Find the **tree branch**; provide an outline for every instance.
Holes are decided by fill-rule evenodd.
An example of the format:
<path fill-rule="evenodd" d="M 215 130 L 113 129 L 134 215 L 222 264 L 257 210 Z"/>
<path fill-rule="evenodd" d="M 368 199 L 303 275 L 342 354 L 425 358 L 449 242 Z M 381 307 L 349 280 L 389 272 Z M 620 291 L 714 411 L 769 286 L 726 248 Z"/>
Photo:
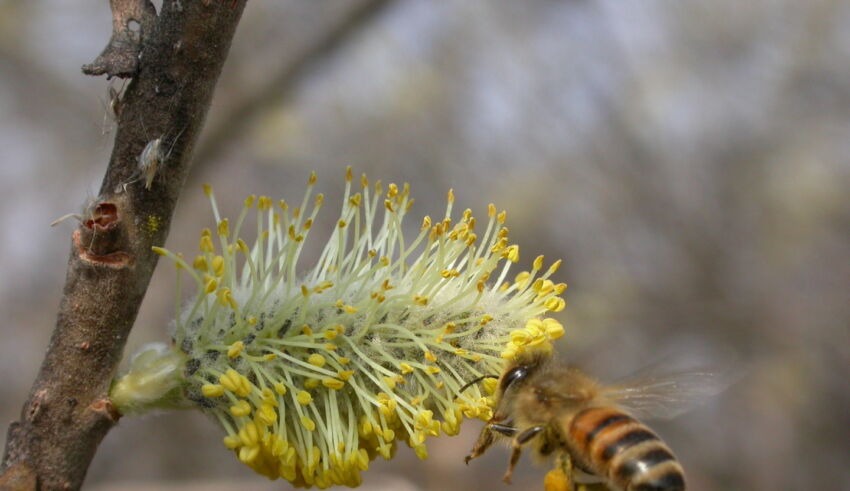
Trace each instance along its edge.
<path fill-rule="evenodd" d="M 114 37 L 96 62 L 83 68 L 86 72 L 135 77 L 123 95 L 113 151 L 97 200 L 90 206 L 73 236 L 64 292 L 51 342 L 19 421 L 10 424 L 0 479 L 0 489 L 79 489 L 99 443 L 120 417 L 107 398 L 109 385 L 122 356 L 124 346 L 158 259 L 150 247 L 164 244 L 178 197 L 189 170 L 190 157 L 246 0 L 163 1 L 163 10 L 157 18 L 148 0 L 112 0 Z M 142 26 L 136 39 L 127 35 L 130 20 L 137 20 Z M 117 45 L 120 56 L 110 54 Z"/>

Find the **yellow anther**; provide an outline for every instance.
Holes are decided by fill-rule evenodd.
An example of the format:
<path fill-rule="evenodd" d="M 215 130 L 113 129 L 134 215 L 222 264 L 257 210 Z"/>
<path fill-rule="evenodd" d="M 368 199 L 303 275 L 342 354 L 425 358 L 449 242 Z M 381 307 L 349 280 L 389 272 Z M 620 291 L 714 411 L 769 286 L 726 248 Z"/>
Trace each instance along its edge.
<path fill-rule="evenodd" d="M 247 465 L 251 465 L 259 456 L 261 450 L 259 446 L 245 446 L 240 449 L 238 453 L 238 457 L 240 461 Z"/>
<path fill-rule="evenodd" d="M 489 323 L 493 320 L 493 316 L 489 314 L 484 314 L 481 318 L 479 324 L 483 326 L 488 324 Z"/>
<path fill-rule="evenodd" d="M 390 183 L 388 186 L 387 197 L 389 198 L 393 198 L 398 195 L 398 186 L 394 183 Z"/>
<path fill-rule="evenodd" d="M 501 211 L 497 216 L 497 222 L 500 224 L 504 224 L 506 220 L 506 215 L 507 215 L 506 211 Z"/>
<path fill-rule="evenodd" d="M 256 199 L 256 196 L 252 194 L 245 198 L 244 203 L 243 203 L 245 208 L 252 208 Z"/>
<path fill-rule="evenodd" d="M 537 271 L 541 269 L 543 265 L 544 260 L 544 256 L 542 255 L 538 255 L 533 262 L 533 270 Z"/>
<path fill-rule="evenodd" d="M 251 407 L 247 400 L 239 400 L 233 405 L 229 409 L 231 414 L 235 417 L 239 417 L 248 416 L 251 412 Z"/>
<path fill-rule="evenodd" d="M 510 332 L 510 338 L 512 343 L 517 346 L 523 346 L 529 343 L 533 339 L 533 335 L 529 331 L 525 329 L 518 329 Z"/>
<path fill-rule="evenodd" d="M 210 253 L 214 252 L 215 248 L 212 241 L 211 237 L 208 235 L 202 235 L 199 244 L 199 249 L 203 252 Z"/>
<path fill-rule="evenodd" d="M 564 299 L 560 297 L 551 297 L 544 302 L 544 306 L 550 311 L 554 312 L 558 312 L 562 311 L 565 307 L 566 303 Z"/>
<path fill-rule="evenodd" d="M 519 246 L 515 244 L 510 246 L 505 250 L 503 254 L 505 258 L 511 262 L 515 263 L 519 261 Z"/>
<path fill-rule="evenodd" d="M 219 397 L 223 395 L 225 390 L 223 386 L 219 384 L 204 384 L 201 389 L 202 393 L 206 397 Z"/>
<path fill-rule="evenodd" d="M 368 437 L 374 433 L 373 426 L 371 422 L 364 416 L 360 419 L 360 423 L 358 426 L 358 432 L 360 436 L 364 438 Z"/>
<path fill-rule="evenodd" d="M 168 253 L 168 251 L 162 247 L 152 246 L 152 251 L 158 255 L 162 256 L 166 256 Z"/>
<path fill-rule="evenodd" d="M 229 346 L 227 353 L 228 357 L 232 359 L 237 357 L 241 354 L 244 349 L 245 345 L 244 345 L 243 341 L 237 341 Z"/>
<path fill-rule="evenodd" d="M 285 395 L 287 391 L 287 389 L 285 385 L 279 382 L 275 382 L 273 385 L 274 390 L 277 394 L 281 395 Z"/>
<path fill-rule="evenodd" d="M 322 380 L 322 385 L 327 388 L 335 390 L 340 390 L 345 386 L 345 382 L 341 380 L 330 378 L 326 378 Z"/>
<path fill-rule="evenodd" d="M 300 390 L 296 396 L 297 402 L 302 405 L 309 405 L 313 399 L 311 394 L 308 391 Z"/>
<path fill-rule="evenodd" d="M 218 255 L 213 258 L 211 265 L 212 265 L 212 273 L 219 277 L 223 276 L 224 268 L 224 257 Z"/>
<path fill-rule="evenodd" d="M 394 377 L 382 377 L 382 379 L 387 388 L 391 390 L 395 389 L 396 385 L 396 381 Z"/>
<path fill-rule="evenodd" d="M 307 416 L 302 415 L 300 418 L 301 423 L 303 427 L 309 431 L 315 431 L 316 427 L 315 423 L 312 419 Z"/>
<path fill-rule="evenodd" d="M 485 394 L 492 395 L 495 393 L 499 383 L 498 379 L 493 378 L 489 378 L 484 380 L 481 384 Z"/>
<path fill-rule="evenodd" d="M 431 362 L 436 362 L 437 360 L 436 356 L 431 352 L 429 351 L 425 351 L 424 354 L 425 359 Z"/>
<path fill-rule="evenodd" d="M 237 435 L 228 435 L 223 438 L 223 442 L 226 448 L 233 450 L 241 446 L 242 444 L 240 437 Z"/>
<path fill-rule="evenodd" d="M 428 454 L 427 447 L 423 444 L 413 447 L 413 449 L 417 457 L 421 460 L 427 460 L 428 458 Z"/>
<path fill-rule="evenodd" d="M 352 168 L 350 165 L 346 167 L 345 174 L 345 181 L 347 182 L 351 182 L 353 178 L 353 175 Z"/>
<path fill-rule="evenodd" d="M 244 240 L 240 238 L 240 239 L 237 240 L 237 246 L 240 251 L 241 252 L 245 255 L 247 256 L 250 254 L 250 250 L 247 244 Z"/>
<path fill-rule="evenodd" d="M 423 444 L 426 438 L 425 432 L 420 431 L 415 431 L 409 438 L 408 443 L 411 447 L 415 447 Z"/>
<path fill-rule="evenodd" d="M 226 237 L 229 235 L 229 222 L 227 218 L 225 218 L 220 221 L 217 225 L 217 231 L 219 236 Z"/>
<path fill-rule="evenodd" d="M 507 360 L 515 360 L 517 355 L 519 354 L 519 350 L 517 346 L 512 343 L 508 343 L 505 348 L 500 354 L 500 357 Z"/>
<path fill-rule="evenodd" d="M 321 368 L 327 363 L 325 357 L 317 353 L 313 353 L 308 357 L 307 361 L 312 365 Z"/>
<path fill-rule="evenodd" d="M 311 377 L 306 379 L 304 383 L 304 387 L 309 390 L 311 390 L 317 388 L 320 384 L 320 380 L 316 378 Z"/>
<path fill-rule="evenodd" d="M 401 369 L 402 374 L 408 374 L 412 372 L 413 372 L 413 367 L 409 364 L 405 362 L 401 362 L 399 365 L 400 371 Z"/>
<path fill-rule="evenodd" d="M 312 186 L 313 185 L 317 182 L 317 176 L 315 171 L 312 171 L 308 180 L 308 185 Z"/>
<path fill-rule="evenodd" d="M 207 183 L 203 183 L 203 191 L 206 196 L 209 197 L 213 194 L 213 189 L 211 185 Z"/>
<path fill-rule="evenodd" d="M 199 271 L 203 272 L 207 271 L 208 268 L 206 260 L 204 256 L 198 255 L 193 261 L 193 268 Z"/>
<path fill-rule="evenodd" d="M 547 294 L 553 291 L 555 286 L 551 280 L 545 279 L 540 285 L 538 291 L 537 289 L 538 297 L 542 296 Z"/>
<path fill-rule="evenodd" d="M 545 333 L 543 326 L 543 321 L 538 318 L 532 318 L 527 321 L 523 329 L 533 337 Z"/>
<path fill-rule="evenodd" d="M 448 193 L 447 194 L 447 202 L 450 204 L 454 203 L 455 199 L 453 189 L 449 189 Z"/>
<path fill-rule="evenodd" d="M 277 421 L 277 412 L 272 404 L 263 403 L 258 410 L 256 414 L 256 421 L 265 426 L 269 426 L 273 424 Z"/>
<path fill-rule="evenodd" d="M 223 306 L 228 306 L 235 310 L 237 307 L 237 302 L 233 299 L 231 291 L 229 288 L 222 288 L 217 291 L 217 298 L 219 303 Z"/>
<path fill-rule="evenodd" d="M 543 320 L 543 329 L 548 337 L 548 338 L 553 340 L 562 337 L 564 334 L 564 328 L 562 324 L 555 319 L 551 318 L 547 318 Z"/>
<path fill-rule="evenodd" d="M 395 439 L 395 433 L 392 429 L 386 428 L 380 433 L 382 437 L 385 441 L 389 442 Z"/>
<path fill-rule="evenodd" d="M 338 377 L 343 381 L 347 381 L 353 376 L 355 372 L 352 370 L 342 370 L 337 372 Z"/>
<path fill-rule="evenodd" d="M 257 204 L 258 210 L 263 211 L 267 211 L 272 208 L 273 203 L 271 198 L 263 195 L 258 198 L 258 202 Z"/>
<path fill-rule="evenodd" d="M 427 366 L 425 369 L 426 372 L 433 375 L 433 374 L 437 374 L 441 372 L 440 368 L 436 366 Z"/>

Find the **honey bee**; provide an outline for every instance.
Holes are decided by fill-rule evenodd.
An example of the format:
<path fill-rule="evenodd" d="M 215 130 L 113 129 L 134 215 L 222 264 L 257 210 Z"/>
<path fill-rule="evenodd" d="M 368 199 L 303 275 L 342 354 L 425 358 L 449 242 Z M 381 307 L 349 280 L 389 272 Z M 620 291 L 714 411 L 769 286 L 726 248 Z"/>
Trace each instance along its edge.
<path fill-rule="evenodd" d="M 536 356 L 508 366 L 499 379 L 494 413 L 481 432 L 465 462 L 480 456 L 501 436 L 511 438 L 512 453 L 503 480 L 509 483 L 524 446 L 531 445 L 538 456 L 558 458 L 555 469 L 546 476 L 545 487 L 547 491 L 574 489 L 573 475 L 603 481 L 609 488 L 619 491 L 684 491 L 686 486 L 683 469 L 668 446 L 637 417 L 674 417 L 705 396 L 716 394 L 725 386 L 715 374 L 695 371 L 669 376 L 644 378 L 621 384 L 606 386 L 577 369 L 564 366 L 545 356 Z"/>

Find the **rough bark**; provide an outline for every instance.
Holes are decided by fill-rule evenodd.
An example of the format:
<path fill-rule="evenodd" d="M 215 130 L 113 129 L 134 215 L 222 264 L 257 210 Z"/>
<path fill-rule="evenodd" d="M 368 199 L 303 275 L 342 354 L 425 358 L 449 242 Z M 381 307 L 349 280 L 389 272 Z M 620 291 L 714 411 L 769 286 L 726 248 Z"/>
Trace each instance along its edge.
<path fill-rule="evenodd" d="M 120 416 L 107 400 L 108 389 L 158 258 L 150 249 L 164 244 L 180 191 L 187 175 L 193 146 L 202 127 L 215 87 L 246 0 L 165 0 L 158 16 L 148 0 L 112 0 L 114 35 L 102 54 L 83 70 L 87 73 L 133 78 L 116 107 L 118 123 L 113 150 L 98 197 L 87 210 L 73 236 L 64 293 L 47 353 L 18 421 L 10 424 L 0 479 L 0 489 L 79 489 L 99 443 Z M 160 144 L 158 153 L 145 152 L 157 138 Z M 132 20 L 139 23 L 138 32 L 133 30 Z"/>

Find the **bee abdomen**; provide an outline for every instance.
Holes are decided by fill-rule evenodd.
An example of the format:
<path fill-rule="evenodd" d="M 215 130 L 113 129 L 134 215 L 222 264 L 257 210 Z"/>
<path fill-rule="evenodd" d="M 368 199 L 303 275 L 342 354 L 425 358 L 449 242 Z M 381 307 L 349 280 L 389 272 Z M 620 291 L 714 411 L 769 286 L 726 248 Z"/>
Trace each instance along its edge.
<path fill-rule="evenodd" d="M 584 467 L 600 476 L 607 478 L 621 489 L 628 491 L 681 491 L 685 489 L 683 471 L 670 450 L 652 431 L 640 422 L 616 409 L 599 407 L 587 409 L 575 415 L 569 426 L 569 436 L 574 450 Z"/>

